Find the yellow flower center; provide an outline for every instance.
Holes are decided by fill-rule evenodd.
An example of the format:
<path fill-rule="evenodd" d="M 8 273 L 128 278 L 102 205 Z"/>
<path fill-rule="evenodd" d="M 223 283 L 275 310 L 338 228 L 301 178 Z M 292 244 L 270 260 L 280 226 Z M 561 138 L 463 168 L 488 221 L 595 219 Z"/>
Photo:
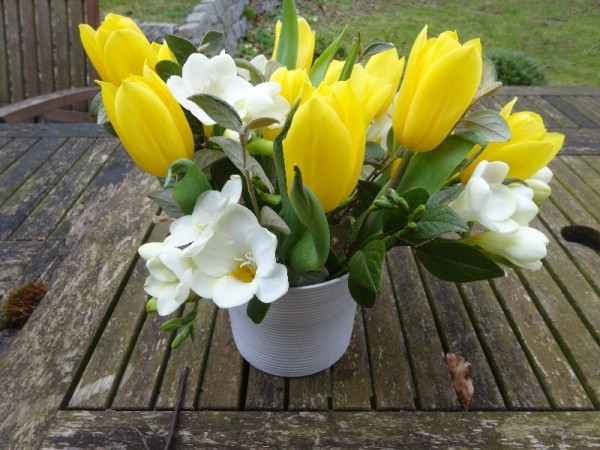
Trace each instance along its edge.
<path fill-rule="evenodd" d="M 231 274 L 233 277 L 242 282 L 248 283 L 252 282 L 256 274 L 256 263 L 251 253 L 247 253 L 243 258 L 235 258 L 238 263 L 237 268 L 232 271 Z"/>

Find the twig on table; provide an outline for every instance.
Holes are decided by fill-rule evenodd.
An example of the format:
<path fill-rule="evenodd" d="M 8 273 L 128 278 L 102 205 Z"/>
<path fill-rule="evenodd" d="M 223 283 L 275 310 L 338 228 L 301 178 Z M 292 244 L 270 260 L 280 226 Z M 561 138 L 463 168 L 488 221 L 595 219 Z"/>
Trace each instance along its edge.
<path fill-rule="evenodd" d="M 131 426 L 130 429 L 136 432 L 139 436 L 143 444 L 145 450 L 150 450 L 150 448 L 141 430 L 137 427 L 135 427 Z"/>
<path fill-rule="evenodd" d="M 171 448 L 177 426 L 177 424 L 185 392 L 185 388 L 186 382 L 189 372 L 189 367 L 185 367 L 181 373 L 179 382 L 177 398 L 175 406 L 173 413 L 170 427 L 169 432 L 165 446 L 165 450 L 170 450 Z"/>

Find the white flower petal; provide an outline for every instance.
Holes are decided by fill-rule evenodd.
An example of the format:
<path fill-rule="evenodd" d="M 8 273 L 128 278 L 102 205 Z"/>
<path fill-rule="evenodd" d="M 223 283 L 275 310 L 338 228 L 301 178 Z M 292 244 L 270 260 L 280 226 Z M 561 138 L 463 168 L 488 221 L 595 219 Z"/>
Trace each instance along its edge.
<path fill-rule="evenodd" d="M 256 295 L 261 302 L 270 303 L 278 299 L 288 291 L 289 287 L 289 283 L 287 275 L 287 270 L 284 265 L 277 263 L 272 271 L 267 276 L 257 279 L 257 286 Z"/>
<path fill-rule="evenodd" d="M 238 245 L 228 234 L 218 231 L 213 234 L 209 240 L 205 243 L 204 248 L 192 257 L 198 271 L 199 271 L 210 277 L 218 278 L 232 272 L 239 265 L 235 258 L 244 255 L 238 255 Z"/>
<path fill-rule="evenodd" d="M 218 307 L 227 308 L 238 306 L 248 302 L 253 298 L 256 292 L 256 284 L 252 282 L 250 283 L 243 282 L 231 276 L 224 276 L 218 280 L 214 287 L 213 296 L 213 300 Z"/>
<path fill-rule="evenodd" d="M 165 247 L 165 243 L 161 242 L 152 242 L 141 245 L 138 251 L 139 255 L 145 260 L 147 261 L 154 257 L 162 251 Z"/>

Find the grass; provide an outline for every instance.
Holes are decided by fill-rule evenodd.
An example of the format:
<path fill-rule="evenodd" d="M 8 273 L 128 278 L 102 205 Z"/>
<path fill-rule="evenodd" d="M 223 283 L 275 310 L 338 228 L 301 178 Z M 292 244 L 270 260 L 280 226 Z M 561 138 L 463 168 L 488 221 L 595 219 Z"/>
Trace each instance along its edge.
<path fill-rule="evenodd" d="M 541 64 L 547 71 L 548 85 L 581 85 L 600 86 L 600 4 L 597 0 L 504 0 L 500 2 L 489 0 L 348 0 L 297 0 L 298 12 L 309 20 L 317 34 L 318 46 L 324 48 L 347 23 L 350 31 L 346 39 L 345 47 L 350 48 L 353 32 L 360 29 L 362 42 L 366 45 L 375 41 L 392 41 L 403 55 L 408 55 L 412 42 L 424 25 L 428 24 L 430 37 L 448 29 L 455 29 L 461 42 L 477 37 L 481 38 L 484 50 L 505 49 L 521 51 Z M 180 22 L 200 0 L 101 0 L 101 10 L 116 12 L 142 20 Z M 241 53 L 248 56 L 271 49 L 274 24 L 281 10 L 273 10 L 255 18 L 247 38 L 240 46 Z"/>

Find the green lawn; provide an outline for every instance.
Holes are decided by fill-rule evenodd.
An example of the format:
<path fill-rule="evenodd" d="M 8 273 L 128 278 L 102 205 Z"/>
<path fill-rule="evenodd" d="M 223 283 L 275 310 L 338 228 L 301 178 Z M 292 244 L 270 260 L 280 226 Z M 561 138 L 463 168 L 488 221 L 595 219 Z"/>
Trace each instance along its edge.
<path fill-rule="evenodd" d="M 476 37 L 481 37 L 484 51 L 498 48 L 518 50 L 535 59 L 546 68 L 549 85 L 581 85 L 600 86 L 600 3 L 596 0 L 505 0 L 501 1 L 477 0 L 297 0 L 298 12 L 309 20 L 317 32 L 319 45 L 324 47 L 347 23 L 351 33 L 361 30 L 362 41 L 366 44 L 378 40 L 394 42 L 402 54 L 407 55 L 413 40 L 425 24 L 429 24 L 429 35 L 434 36 L 447 29 L 457 30 L 461 42 Z M 163 0 L 131 1 L 101 0 L 102 11 L 111 10 L 145 20 L 180 21 L 191 9 L 198 0 Z M 242 46 L 245 54 L 262 51 L 270 45 L 273 24 L 280 11 L 275 10 L 255 19 L 247 43 Z M 353 34 L 348 34 L 346 46 L 350 45 Z"/>

